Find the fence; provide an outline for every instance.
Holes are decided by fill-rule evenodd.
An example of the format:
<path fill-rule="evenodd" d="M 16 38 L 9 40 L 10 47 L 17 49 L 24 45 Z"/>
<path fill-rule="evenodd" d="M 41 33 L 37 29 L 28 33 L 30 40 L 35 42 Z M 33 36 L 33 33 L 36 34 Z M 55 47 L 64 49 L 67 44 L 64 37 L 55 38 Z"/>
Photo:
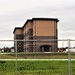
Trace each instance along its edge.
<path fill-rule="evenodd" d="M 0 75 L 75 75 L 75 49 L 74 45 L 75 47 L 75 40 L 67 39 L 63 40 L 59 40 L 51 39 L 52 40 L 47 39 L 45 39 L 40 40 L 0 40 Z"/>

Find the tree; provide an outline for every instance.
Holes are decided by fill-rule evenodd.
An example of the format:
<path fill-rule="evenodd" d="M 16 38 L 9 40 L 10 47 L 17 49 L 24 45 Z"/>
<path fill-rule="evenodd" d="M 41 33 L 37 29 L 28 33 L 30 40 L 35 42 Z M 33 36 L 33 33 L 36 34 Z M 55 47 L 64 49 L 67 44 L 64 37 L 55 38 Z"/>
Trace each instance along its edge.
<path fill-rule="evenodd" d="M 7 47 L 5 47 L 3 48 L 4 52 L 11 52 L 11 49 Z"/>

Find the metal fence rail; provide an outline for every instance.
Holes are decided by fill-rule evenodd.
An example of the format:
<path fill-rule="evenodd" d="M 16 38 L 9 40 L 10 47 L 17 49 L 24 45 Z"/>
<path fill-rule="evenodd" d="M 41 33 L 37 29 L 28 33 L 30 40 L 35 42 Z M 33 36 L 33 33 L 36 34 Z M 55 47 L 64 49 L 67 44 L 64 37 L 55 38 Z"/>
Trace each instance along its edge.
<path fill-rule="evenodd" d="M 75 75 L 75 69 L 74 65 L 75 61 L 75 56 L 74 56 L 75 54 L 74 49 L 73 51 L 71 50 L 75 48 L 74 45 L 75 47 L 75 40 L 69 39 L 58 39 L 60 40 L 53 39 L 49 40 L 51 39 L 39 39 L 41 40 L 37 39 L 39 40 L 0 40 L 0 66 L 1 68 L 0 75 L 6 75 L 4 74 L 11 75 L 30 75 L 28 74 L 35 75 Z"/>

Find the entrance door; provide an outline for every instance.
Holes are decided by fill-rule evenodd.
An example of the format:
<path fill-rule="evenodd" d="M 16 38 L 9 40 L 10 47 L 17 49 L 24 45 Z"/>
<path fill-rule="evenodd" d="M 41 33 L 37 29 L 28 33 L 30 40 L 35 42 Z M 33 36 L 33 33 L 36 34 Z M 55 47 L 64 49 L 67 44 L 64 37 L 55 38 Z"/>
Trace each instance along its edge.
<path fill-rule="evenodd" d="M 42 45 L 41 47 L 41 51 L 44 52 L 50 52 L 51 50 L 51 46 L 49 45 Z"/>

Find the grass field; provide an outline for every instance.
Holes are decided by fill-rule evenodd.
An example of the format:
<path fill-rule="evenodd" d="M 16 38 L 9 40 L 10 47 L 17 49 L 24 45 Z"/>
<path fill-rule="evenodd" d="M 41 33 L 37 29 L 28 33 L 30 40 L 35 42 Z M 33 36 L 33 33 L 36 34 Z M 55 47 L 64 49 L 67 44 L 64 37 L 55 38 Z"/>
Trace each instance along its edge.
<path fill-rule="evenodd" d="M 66 60 L 17 60 L 17 75 L 68 75 L 68 61 Z M 11 53 L 2 53 L 4 54 L 0 54 L 0 60 L 1 58 L 0 63 L 0 75 L 16 75 L 16 61 L 15 60 L 13 61 L 12 59 L 15 59 L 16 57 L 16 54 L 14 53 L 9 54 Z M 20 59 L 68 59 L 68 53 L 18 53 L 17 55 L 18 57 L 16 58 Z M 72 60 L 71 64 L 72 63 L 71 67 L 72 69 L 72 75 L 75 75 L 75 60 Z M 75 53 L 72 53 L 71 56 L 72 59 L 75 59 Z M 9 62 L 9 60 L 4 61 L 6 60 L 1 60 L 3 59 L 11 59 Z"/>
<path fill-rule="evenodd" d="M 62 60 L 58 61 L 60 60 L 57 61 L 53 60 L 55 61 L 49 60 L 37 60 L 39 61 L 34 60 L 36 61 L 26 60 L 24 61 L 18 61 L 17 64 L 18 64 L 17 67 L 17 75 L 68 75 L 68 61 L 60 61 Z M 16 75 L 16 61 L 0 61 L 0 75 Z M 75 61 L 72 61 L 72 75 L 75 75 Z"/>
<path fill-rule="evenodd" d="M 67 59 L 68 57 L 68 53 L 35 53 L 31 52 L 33 53 L 18 53 L 17 55 L 18 57 L 16 58 L 21 59 Z M 0 59 L 15 59 L 16 57 L 16 53 L 10 53 L 12 54 L 5 53 L 7 54 L 0 54 Z M 72 53 L 71 56 L 72 59 L 75 59 L 75 53 Z"/>

